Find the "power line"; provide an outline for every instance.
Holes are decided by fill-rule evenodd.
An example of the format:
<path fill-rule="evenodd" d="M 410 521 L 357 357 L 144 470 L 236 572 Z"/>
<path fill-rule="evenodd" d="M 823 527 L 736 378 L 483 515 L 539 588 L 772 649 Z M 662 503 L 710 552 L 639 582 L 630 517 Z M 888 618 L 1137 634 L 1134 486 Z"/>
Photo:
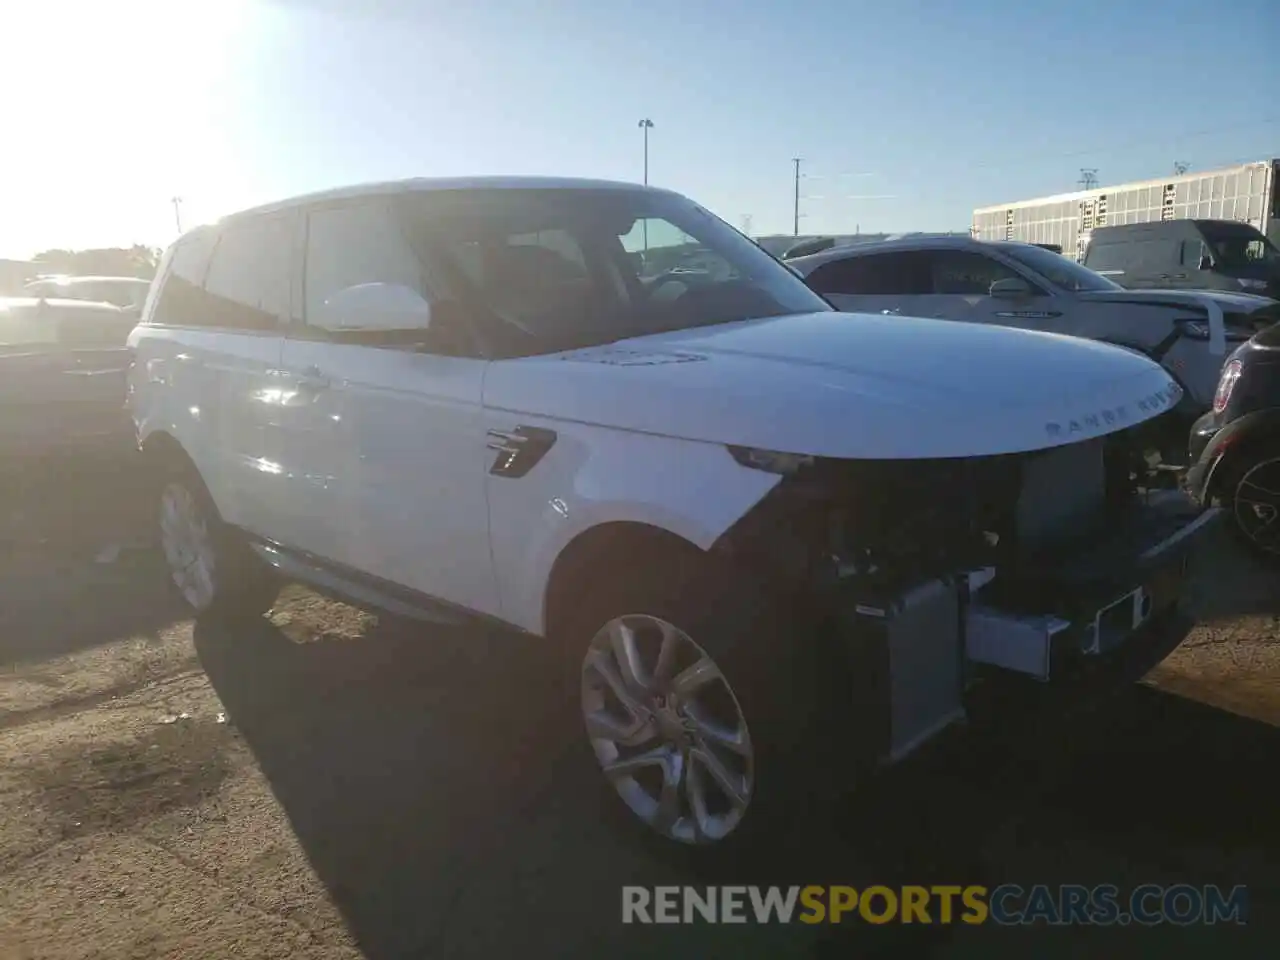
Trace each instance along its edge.
<path fill-rule="evenodd" d="M 1147 146 L 1153 143 L 1167 143 L 1178 140 L 1214 134 L 1240 128 L 1280 123 L 1280 115 L 1210 128 L 1168 135 L 1157 135 L 1112 144 L 1102 147 L 1064 152 L 1023 155 L 1015 158 L 1008 157 L 989 163 L 966 165 L 967 170 L 1000 169 L 1023 164 L 1029 161 L 1057 159 L 1067 159 L 1085 156 L 1109 156 L 1118 151 L 1136 147 Z"/>
<path fill-rule="evenodd" d="M 1085 190 L 1092 189 L 1098 185 L 1097 168 L 1080 168 L 1081 178 L 1076 182 Z"/>

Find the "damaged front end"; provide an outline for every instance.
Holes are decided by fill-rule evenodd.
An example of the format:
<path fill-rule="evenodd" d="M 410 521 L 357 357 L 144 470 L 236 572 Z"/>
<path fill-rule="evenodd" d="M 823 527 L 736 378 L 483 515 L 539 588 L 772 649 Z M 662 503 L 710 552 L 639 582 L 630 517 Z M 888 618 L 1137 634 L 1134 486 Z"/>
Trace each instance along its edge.
<path fill-rule="evenodd" d="M 1167 491 L 1150 465 L 1149 446 L 1162 427 L 1157 419 L 1105 437 L 1028 453 L 940 460 L 845 461 L 789 457 L 739 449 L 730 451 L 743 465 L 784 474 L 777 487 L 714 548 L 761 575 L 806 612 L 816 611 L 850 664 L 859 728 L 871 736 L 877 760 L 895 762 L 965 715 L 967 690 L 983 676 L 1022 675 L 1045 683 L 1071 674 L 1079 663 L 1102 661 L 1177 604 L 1190 550 L 1218 517 L 1175 491 Z"/>

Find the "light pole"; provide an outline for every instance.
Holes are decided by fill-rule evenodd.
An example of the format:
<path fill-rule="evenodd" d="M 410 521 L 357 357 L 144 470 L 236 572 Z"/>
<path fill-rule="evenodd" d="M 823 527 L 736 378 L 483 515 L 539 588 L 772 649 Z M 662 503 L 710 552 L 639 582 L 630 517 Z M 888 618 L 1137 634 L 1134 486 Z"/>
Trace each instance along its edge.
<path fill-rule="evenodd" d="M 799 224 L 800 214 L 799 210 L 800 192 L 800 166 L 802 162 L 802 158 L 792 158 L 794 169 L 794 190 L 793 223 L 793 231 L 795 236 L 799 237 Z"/>
<path fill-rule="evenodd" d="M 181 197 L 176 196 L 170 199 L 173 206 L 175 218 L 175 222 L 178 234 L 181 235 L 182 231 L 180 208 L 182 201 Z"/>
<path fill-rule="evenodd" d="M 643 179 L 643 184 L 648 185 L 648 146 L 649 130 L 655 126 L 650 119 L 646 118 L 639 121 L 638 126 L 643 130 L 643 148 L 644 152 Z"/>

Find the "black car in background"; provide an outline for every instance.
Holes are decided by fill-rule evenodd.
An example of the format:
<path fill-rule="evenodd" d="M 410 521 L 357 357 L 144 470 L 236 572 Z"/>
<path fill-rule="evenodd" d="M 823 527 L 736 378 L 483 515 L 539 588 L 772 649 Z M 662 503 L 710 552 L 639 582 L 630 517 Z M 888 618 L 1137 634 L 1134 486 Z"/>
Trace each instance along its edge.
<path fill-rule="evenodd" d="M 47 456 L 128 449 L 134 435 L 124 408 L 127 373 L 131 357 L 126 341 L 137 320 L 134 313 L 106 303 L 36 298 L 0 298 L 0 467 L 15 467 Z"/>
<path fill-rule="evenodd" d="M 1280 323 L 1258 334 L 1233 352 L 1224 366 L 1212 409 L 1194 424 L 1190 438 L 1190 467 L 1186 479 L 1189 492 L 1204 505 L 1218 499 L 1226 505 L 1232 517 L 1232 528 L 1256 554 L 1280 562 Z"/>

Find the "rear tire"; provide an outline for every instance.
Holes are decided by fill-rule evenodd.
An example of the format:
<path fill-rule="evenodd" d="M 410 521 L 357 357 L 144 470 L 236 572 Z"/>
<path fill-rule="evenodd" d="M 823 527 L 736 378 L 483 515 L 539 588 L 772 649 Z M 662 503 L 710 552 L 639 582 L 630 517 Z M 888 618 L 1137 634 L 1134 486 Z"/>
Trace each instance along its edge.
<path fill-rule="evenodd" d="M 820 636 L 752 579 L 698 555 L 660 551 L 658 560 L 640 558 L 606 582 L 596 581 L 583 590 L 583 601 L 566 626 L 568 688 L 580 708 L 578 721 L 587 759 L 603 782 L 606 804 L 624 820 L 623 828 L 665 848 L 665 853 L 697 858 L 737 858 L 779 848 L 801 820 L 818 824 L 842 791 L 845 755 L 832 744 L 848 731 L 839 719 L 836 660 L 825 653 Z"/>
<path fill-rule="evenodd" d="M 162 473 L 157 500 L 159 540 L 177 595 L 198 616 L 249 618 L 260 616 L 270 609 L 279 594 L 280 582 L 274 570 L 253 551 L 240 533 L 222 520 L 208 491 L 194 467 L 187 463 L 170 459 Z"/>
<path fill-rule="evenodd" d="M 1238 539 L 1254 556 L 1273 564 L 1280 564 L 1280 452 L 1270 450 L 1266 452 L 1247 454 L 1245 459 L 1233 468 L 1223 488 L 1226 504 L 1231 514 L 1231 529 Z"/>

